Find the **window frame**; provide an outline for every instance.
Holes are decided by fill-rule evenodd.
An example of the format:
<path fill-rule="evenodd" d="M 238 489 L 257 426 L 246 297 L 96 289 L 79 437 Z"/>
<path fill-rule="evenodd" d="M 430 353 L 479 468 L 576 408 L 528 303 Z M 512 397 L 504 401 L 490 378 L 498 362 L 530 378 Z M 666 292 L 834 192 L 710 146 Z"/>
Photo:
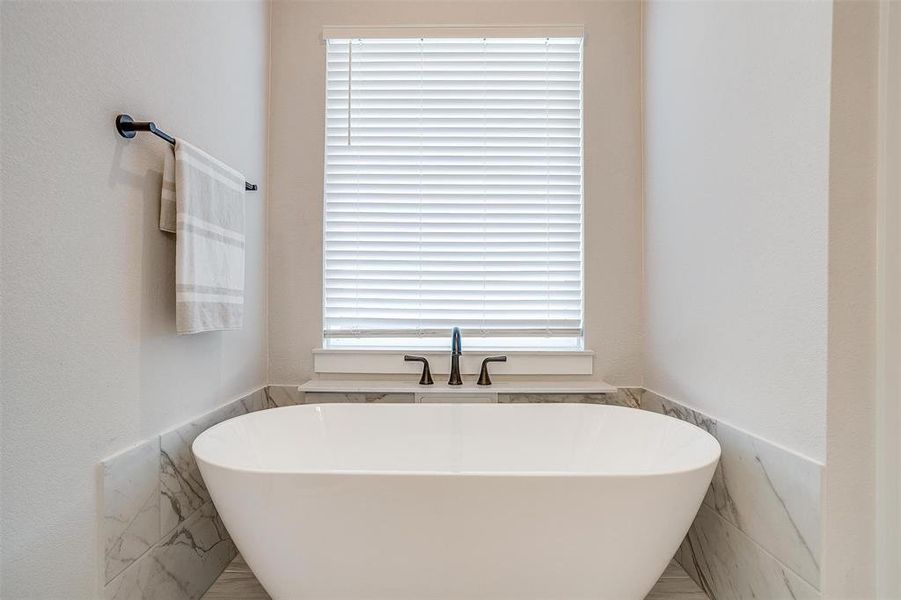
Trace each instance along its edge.
<path fill-rule="evenodd" d="M 579 207 L 580 295 L 580 333 L 576 336 L 549 336 L 519 337 L 518 341 L 498 336 L 465 338 L 471 356 L 485 356 L 501 351 L 519 356 L 531 365 L 518 374 L 591 374 L 594 352 L 586 348 L 585 297 L 586 293 L 585 238 L 585 202 L 586 198 L 585 151 L 584 79 L 586 71 L 584 46 L 586 37 L 582 26 L 503 26 L 499 27 L 423 27 L 406 28 L 386 27 L 364 28 L 323 27 L 323 41 L 333 38 L 361 38 L 374 37 L 389 38 L 412 37 L 581 37 L 579 110 L 580 119 L 579 154 L 580 203 Z M 397 367 L 386 368 L 381 360 L 371 358 L 381 356 L 394 357 L 407 351 L 413 351 L 422 354 L 445 354 L 444 346 L 450 342 L 450 328 L 447 338 L 429 337 L 427 342 L 407 343 L 400 338 L 374 337 L 364 339 L 351 337 L 326 338 L 325 290 L 326 258 L 325 252 L 326 236 L 325 193 L 327 165 L 323 159 L 322 279 L 322 307 L 320 323 L 321 347 L 314 350 L 314 370 L 318 373 L 392 373 L 407 372 L 409 368 Z M 547 357 L 571 358 L 569 367 L 562 363 L 540 367 Z M 360 343 L 342 344 L 337 340 L 355 340 Z M 323 152 L 325 157 L 328 141 L 325 135 Z M 547 344 L 548 340 L 558 340 L 564 342 Z M 328 86 L 324 85 L 324 92 L 328 96 Z M 521 369 L 513 368 L 510 375 Z M 504 339 L 503 344 L 496 343 L 500 339 Z"/>

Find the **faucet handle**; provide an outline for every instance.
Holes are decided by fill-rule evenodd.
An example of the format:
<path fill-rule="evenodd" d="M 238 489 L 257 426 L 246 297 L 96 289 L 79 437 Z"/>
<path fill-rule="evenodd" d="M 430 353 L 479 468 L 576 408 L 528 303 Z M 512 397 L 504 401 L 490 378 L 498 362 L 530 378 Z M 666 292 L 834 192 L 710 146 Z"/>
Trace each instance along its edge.
<path fill-rule="evenodd" d="M 419 383 L 421 385 L 432 385 L 433 381 L 430 370 L 429 362 L 426 358 L 421 356 L 405 355 L 404 358 L 405 361 L 415 361 L 424 363 Z"/>
<path fill-rule="evenodd" d="M 489 356 L 482 360 L 480 374 L 476 385 L 491 385 L 491 382 L 487 366 L 489 362 L 507 362 L 507 357 L 503 355 L 499 356 Z"/>

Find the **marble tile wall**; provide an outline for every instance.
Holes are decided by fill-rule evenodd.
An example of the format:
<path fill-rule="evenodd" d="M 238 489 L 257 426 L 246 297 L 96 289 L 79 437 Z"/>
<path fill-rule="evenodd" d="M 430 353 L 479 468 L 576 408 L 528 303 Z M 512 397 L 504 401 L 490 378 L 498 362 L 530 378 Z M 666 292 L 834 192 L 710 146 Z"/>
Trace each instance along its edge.
<path fill-rule="evenodd" d="M 640 389 L 632 388 L 620 388 L 616 393 L 608 394 L 548 394 L 544 393 L 538 394 L 498 394 L 498 403 L 584 403 L 617 405 L 635 408 L 640 408 Z"/>
<path fill-rule="evenodd" d="M 272 386 L 265 387 L 265 404 L 267 408 L 309 403 L 348 402 L 413 402 L 413 394 L 346 393 L 303 393 L 297 390 L 297 386 Z M 563 402 L 612 404 L 640 408 L 640 395 L 643 390 L 639 388 L 622 388 L 613 394 L 498 394 L 498 403 Z"/>
<path fill-rule="evenodd" d="M 498 394 L 498 402 L 571 402 L 611 404 L 653 411 L 691 422 L 710 432 L 721 444 L 723 454 L 702 508 L 675 558 L 712 600 L 819 598 L 821 465 L 641 388 L 622 388 L 614 394 Z M 105 594 L 106 599 L 197 599 L 224 569 L 237 552 L 216 513 L 189 447 L 200 432 L 220 421 L 255 410 L 315 402 L 413 402 L 412 394 L 303 394 L 294 386 L 269 386 L 106 460 L 102 466 L 104 488 Z"/>
<path fill-rule="evenodd" d="M 105 586 L 104 597 L 108 600 L 176 600 L 200 598 L 238 553 L 212 503 L 206 503 L 157 543 L 147 553 Z"/>
<path fill-rule="evenodd" d="M 160 435 L 160 536 L 164 535 L 186 519 L 195 511 L 211 500 L 193 456 L 191 446 L 198 435 L 213 425 L 230 418 L 265 408 L 265 393 L 263 388 L 243 398 L 239 399 L 183 425 Z"/>
<path fill-rule="evenodd" d="M 104 597 L 109 600 L 187 600 L 199 598 L 234 557 L 237 552 L 211 501 L 191 452 L 191 444 L 202 431 L 226 419 L 265 408 L 268 404 L 266 390 L 260 389 L 174 429 L 157 436 L 104 461 L 101 466 L 103 494 L 102 528 L 104 539 L 103 573 Z"/>
<path fill-rule="evenodd" d="M 722 448 L 721 459 L 702 507 L 676 557 L 682 566 L 713 600 L 728 600 L 749 598 L 786 599 L 819 597 L 821 541 L 820 533 L 822 465 L 816 462 L 725 424 L 650 391 L 640 391 L 640 408 L 679 418 L 703 428 L 716 437 Z"/>
<path fill-rule="evenodd" d="M 303 393 L 299 391 L 297 385 L 270 385 L 264 388 L 264 400 L 266 408 L 274 408 L 284 406 L 289 406 L 303 403 Z"/>
<path fill-rule="evenodd" d="M 770 600 L 813 600 L 821 598 L 819 591 L 765 550 L 740 530 L 720 516 L 705 503 L 701 508 L 688 534 L 676 554 L 675 559 L 705 592 L 711 600 L 760 598 Z"/>
<path fill-rule="evenodd" d="M 324 393 L 314 392 L 307 392 L 303 394 L 303 403 L 311 404 L 316 403 L 410 403 L 414 402 L 414 395 L 411 393 L 340 393 L 328 392 Z"/>
<path fill-rule="evenodd" d="M 102 472 L 104 491 L 104 508 L 103 531 L 105 542 L 104 569 L 105 582 L 109 581 L 150 549 L 160 536 L 159 524 L 160 520 L 159 468 L 160 462 L 159 437 L 157 437 L 105 461 L 102 465 Z"/>

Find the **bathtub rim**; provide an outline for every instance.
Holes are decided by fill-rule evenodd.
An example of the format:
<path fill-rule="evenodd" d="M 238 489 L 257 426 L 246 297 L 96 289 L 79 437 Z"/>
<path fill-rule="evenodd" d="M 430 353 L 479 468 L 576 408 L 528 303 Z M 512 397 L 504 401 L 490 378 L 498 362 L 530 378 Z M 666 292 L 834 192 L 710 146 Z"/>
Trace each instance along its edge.
<path fill-rule="evenodd" d="M 574 402 L 556 402 L 552 403 L 524 403 L 528 405 L 545 406 L 574 405 L 586 408 L 619 411 L 637 411 L 655 418 L 672 420 L 693 431 L 712 444 L 713 457 L 707 461 L 676 469 L 634 472 L 568 471 L 502 471 L 394 470 L 358 469 L 282 469 L 255 467 L 238 467 L 204 457 L 197 449 L 208 434 L 235 420 L 251 419 L 262 412 L 294 410 L 307 408 L 350 405 L 371 407 L 392 406 L 420 406 L 415 403 L 315 403 L 276 407 L 236 416 L 216 424 L 200 433 L 191 445 L 192 454 L 197 462 L 235 473 L 257 475 L 349 476 L 410 477 L 489 478 L 504 477 L 553 479 L 551 478 L 637 478 L 682 475 L 706 470 L 716 466 L 722 454 L 722 449 L 718 440 L 702 427 L 672 416 L 631 407 L 600 404 L 589 404 Z M 431 407 L 458 406 L 485 406 L 483 402 L 448 402 L 444 403 L 427 403 Z"/>

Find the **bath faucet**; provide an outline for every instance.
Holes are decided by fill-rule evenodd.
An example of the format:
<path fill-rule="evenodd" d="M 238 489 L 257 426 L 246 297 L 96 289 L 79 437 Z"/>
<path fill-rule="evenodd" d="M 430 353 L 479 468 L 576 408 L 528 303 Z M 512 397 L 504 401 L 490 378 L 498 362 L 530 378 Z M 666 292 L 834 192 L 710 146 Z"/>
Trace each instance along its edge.
<path fill-rule="evenodd" d="M 459 368 L 459 358 L 462 353 L 461 334 L 459 327 L 454 327 L 452 332 L 451 355 L 451 367 L 450 376 L 448 381 L 448 385 L 461 385 L 462 381 Z"/>

